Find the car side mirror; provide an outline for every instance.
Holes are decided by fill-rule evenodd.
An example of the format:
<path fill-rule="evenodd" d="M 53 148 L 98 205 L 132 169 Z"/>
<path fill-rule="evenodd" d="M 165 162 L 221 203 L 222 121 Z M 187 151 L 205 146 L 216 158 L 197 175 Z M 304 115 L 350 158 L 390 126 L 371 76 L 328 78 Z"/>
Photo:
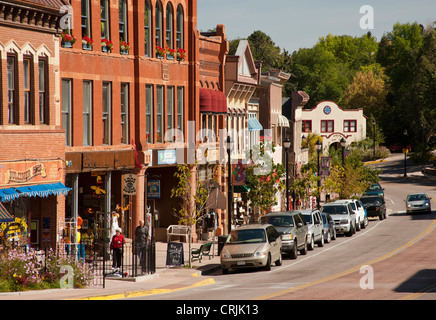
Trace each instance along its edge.
<path fill-rule="evenodd" d="M 297 227 L 303 227 L 303 223 L 299 222 L 297 223 Z"/>

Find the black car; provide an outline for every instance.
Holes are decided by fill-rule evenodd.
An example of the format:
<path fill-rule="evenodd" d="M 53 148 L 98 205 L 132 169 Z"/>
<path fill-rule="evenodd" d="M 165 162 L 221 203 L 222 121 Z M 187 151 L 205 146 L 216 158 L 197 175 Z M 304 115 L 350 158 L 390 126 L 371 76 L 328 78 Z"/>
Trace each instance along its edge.
<path fill-rule="evenodd" d="M 369 196 L 364 196 L 359 200 L 362 202 L 363 206 L 367 213 L 368 218 L 369 217 L 379 217 L 380 221 L 386 218 L 386 207 L 384 197 L 382 197 L 378 195 L 367 195 Z"/>

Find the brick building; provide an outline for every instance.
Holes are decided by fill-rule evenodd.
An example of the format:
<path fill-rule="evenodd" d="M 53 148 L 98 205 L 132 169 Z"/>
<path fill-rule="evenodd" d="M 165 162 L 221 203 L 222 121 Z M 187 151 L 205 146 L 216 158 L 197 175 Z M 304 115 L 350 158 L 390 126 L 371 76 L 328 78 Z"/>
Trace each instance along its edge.
<path fill-rule="evenodd" d="M 62 126 L 66 133 L 64 139 L 66 158 L 70 165 L 66 170 L 66 183 L 74 190 L 67 199 L 68 217 L 74 219 L 77 215 L 88 221 L 96 211 L 109 212 L 117 211 L 120 215 L 119 222 L 125 235 L 131 237 L 140 219 L 152 218 L 153 233 L 159 239 L 167 239 L 163 235 L 167 226 L 178 223 L 171 210 L 180 205 L 179 200 L 170 198 L 171 189 L 176 185 L 174 174 L 177 164 L 189 162 L 190 151 L 195 150 L 200 143 L 194 139 L 193 144 L 188 146 L 188 123 L 193 125 L 192 132 L 198 132 L 203 124 L 200 120 L 200 87 L 210 85 L 207 89 L 218 92 L 223 90 L 223 63 L 227 45 L 222 28 L 212 37 L 200 35 L 196 25 L 197 9 L 196 0 L 95 1 L 87 0 L 71 0 L 73 24 L 65 33 L 78 39 L 71 46 L 67 36 L 60 49 L 60 70 L 62 86 Z M 137 183 L 136 195 L 125 195 L 123 188 L 124 176 L 133 173 Z M 206 119 L 223 128 L 224 119 L 219 117 Z"/>
<path fill-rule="evenodd" d="M 58 26 L 62 16 L 61 9 L 66 3 L 60 0 L 47 1 L 29 0 L 25 1 L 4 2 L 0 4 L 0 165 L 0 202 L 14 218 L 12 222 L 7 219 L 0 221 L 1 237 L 4 244 L 24 246 L 30 244 L 35 247 L 55 247 L 60 224 L 63 220 L 65 213 L 65 196 L 69 190 L 63 185 L 65 164 L 64 158 L 65 148 L 65 140 L 60 120 L 59 36 Z"/>

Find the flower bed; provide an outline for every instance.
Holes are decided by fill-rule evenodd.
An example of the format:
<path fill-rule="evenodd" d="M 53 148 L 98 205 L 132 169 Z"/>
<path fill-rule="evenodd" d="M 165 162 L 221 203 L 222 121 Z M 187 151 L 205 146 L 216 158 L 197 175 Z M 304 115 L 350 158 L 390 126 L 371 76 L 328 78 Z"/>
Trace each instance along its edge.
<path fill-rule="evenodd" d="M 16 250 L 9 250 L 0 253 L 0 292 L 9 292 L 55 288 L 60 288 L 63 281 L 65 286 L 69 276 L 73 276 L 73 288 L 83 288 L 89 286 L 92 282 L 92 275 L 86 264 L 76 261 L 69 256 L 62 256 L 58 255 L 52 250 L 47 250 L 47 256 L 39 255 L 36 251 L 32 250 L 27 253 L 21 253 Z M 66 274 L 62 272 L 64 266 L 68 266 L 72 270 L 72 274 Z"/>

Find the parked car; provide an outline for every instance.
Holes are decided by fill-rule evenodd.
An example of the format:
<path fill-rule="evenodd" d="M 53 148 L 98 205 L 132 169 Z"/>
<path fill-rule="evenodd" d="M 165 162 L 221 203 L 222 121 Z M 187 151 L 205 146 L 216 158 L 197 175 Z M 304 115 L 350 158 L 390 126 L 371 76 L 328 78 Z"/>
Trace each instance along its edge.
<path fill-rule="evenodd" d="M 356 220 L 354 211 L 349 203 L 337 203 L 331 202 L 333 203 L 328 203 L 324 205 L 321 209 L 322 212 L 327 213 L 331 215 L 335 222 L 335 227 L 336 233 L 343 233 L 348 236 L 352 236 L 355 232 L 356 228 Z"/>
<path fill-rule="evenodd" d="M 379 217 L 380 221 L 386 218 L 386 207 L 384 197 L 380 197 L 379 195 L 372 195 L 370 196 L 364 196 L 359 199 L 362 203 L 367 213 L 368 218 L 369 217 Z"/>
<path fill-rule="evenodd" d="M 282 242 L 282 252 L 288 254 L 292 259 L 296 259 L 298 250 L 303 255 L 307 254 L 308 246 L 307 247 L 308 237 L 308 227 L 305 220 L 300 211 L 288 211 L 286 212 L 274 212 L 264 215 L 261 219 L 261 223 L 273 225 L 280 234 Z"/>
<path fill-rule="evenodd" d="M 366 211 L 360 201 L 356 199 L 346 199 L 344 200 L 336 200 L 335 203 L 348 203 L 351 205 L 352 209 L 355 213 L 356 217 L 356 231 L 360 231 L 361 228 L 365 229 L 368 224 L 368 220 Z"/>
<path fill-rule="evenodd" d="M 431 213 L 431 204 L 430 200 L 433 198 L 428 197 L 428 195 L 424 193 L 415 193 L 407 195 L 405 202 L 406 204 L 406 210 L 407 214 L 409 214 L 413 212 L 426 212 Z"/>
<path fill-rule="evenodd" d="M 245 268 L 263 268 L 270 271 L 272 262 L 279 266 L 282 264 L 282 256 L 281 251 L 282 247 L 281 238 L 279 233 L 274 226 L 267 224 L 256 224 L 254 225 L 246 225 L 232 230 L 229 235 L 224 246 L 221 251 L 220 260 L 223 274 L 228 273 L 230 269 Z"/>
<path fill-rule="evenodd" d="M 384 198 L 384 190 L 379 183 L 374 183 L 364 192 L 363 196 L 370 195 L 379 195 L 379 196 Z"/>
<path fill-rule="evenodd" d="M 321 212 L 321 216 L 323 221 L 324 233 L 324 239 L 326 243 L 330 243 L 331 241 L 336 239 L 336 236 L 335 223 L 333 219 L 330 215 L 330 214 L 323 212 Z"/>
<path fill-rule="evenodd" d="M 324 246 L 323 224 L 321 216 L 320 211 L 316 210 L 302 210 L 301 212 L 307 224 L 309 229 L 308 244 L 308 250 L 313 250 L 315 243 L 320 247 Z"/>

